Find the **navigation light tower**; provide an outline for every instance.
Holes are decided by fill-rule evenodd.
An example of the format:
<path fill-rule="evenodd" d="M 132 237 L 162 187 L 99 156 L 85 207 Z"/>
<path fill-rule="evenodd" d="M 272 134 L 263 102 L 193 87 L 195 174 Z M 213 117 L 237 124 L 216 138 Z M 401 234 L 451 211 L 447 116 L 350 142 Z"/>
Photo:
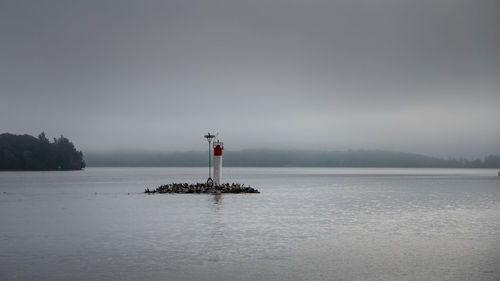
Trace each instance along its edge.
<path fill-rule="evenodd" d="M 217 186 L 221 184 L 222 176 L 222 152 L 224 148 L 224 144 L 217 139 L 218 140 L 213 143 L 214 153 L 214 184 Z"/>

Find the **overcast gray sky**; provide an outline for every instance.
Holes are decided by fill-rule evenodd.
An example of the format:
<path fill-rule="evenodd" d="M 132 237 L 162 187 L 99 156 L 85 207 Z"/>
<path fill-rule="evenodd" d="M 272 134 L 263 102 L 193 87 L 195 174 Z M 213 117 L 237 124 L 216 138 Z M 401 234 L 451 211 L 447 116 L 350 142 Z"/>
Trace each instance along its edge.
<path fill-rule="evenodd" d="M 83 151 L 128 148 L 174 151 L 206 149 L 203 134 L 208 131 L 219 132 L 229 150 L 260 147 L 340 150 L 349 149 L 382 149 L 423 153 L 438 156 L 482 156 L 500 151 L 500 0 L 370 0 L 320 1 L 270 0 L 130 1 L 116 0 L 82 1 L 0 0 L 0 132 L 37 134 L 44 130 L 48 136 L 66 135 Z"/>

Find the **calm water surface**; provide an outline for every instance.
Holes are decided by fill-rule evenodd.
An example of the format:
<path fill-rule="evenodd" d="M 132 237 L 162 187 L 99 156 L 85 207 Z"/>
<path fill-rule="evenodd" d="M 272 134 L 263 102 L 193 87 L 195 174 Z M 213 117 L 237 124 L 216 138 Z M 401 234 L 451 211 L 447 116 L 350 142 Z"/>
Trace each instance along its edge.
<path fill-rule="evenodd" d="M 226 194 L 222 195 L 190 194 L 175 195 L 169 194 L 145 195 L 142 191 L 165 183 L 205 181 L 207 170 L 202 168 L 88 168 L 83 171 L 67 172 L 0 172 L 0 280 L 289 280 L 500 280 L 500 178 L 495 170 L 433 169 L 265 168 L 225 168 L 224 175 L 227 181 L 244 183 L 260 189 L 261 194 Z"/>

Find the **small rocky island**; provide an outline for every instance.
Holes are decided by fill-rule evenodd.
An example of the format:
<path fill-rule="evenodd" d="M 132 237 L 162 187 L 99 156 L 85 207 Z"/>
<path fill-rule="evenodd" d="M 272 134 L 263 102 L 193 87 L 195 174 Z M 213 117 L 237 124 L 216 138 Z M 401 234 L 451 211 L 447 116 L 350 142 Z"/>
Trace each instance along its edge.
<path fill-rule="evenodd" d="M 209 183 L 198 183 L 194 184 L 182 183 L 173 183 L 160 186 L 155 189 L 146 188 L 144 192 L 148 194 L 161 193 L 179 193 L 183 194 L 190 193 L 210 193 L 214 194 L 227 193 L 260 193 L 258 190 L 248 186 L 244 186 L 244 184 L 233 183 L 231 184 L 227 183 L 218 185 L 216 185 Z"/>
<path fill-rule="evenodd" d="M 224 143 L 217 138 L 212 144 L 212 140 L 218 136 L 208 133 L 203 137 L 207 139 L 209 147 L 209 167 L 209 175 L 208 180 L 204 183 L 189 184 L 187 183 L 174 183 L 160 186 L 155 189 L 146 188 L 144 193 L 148 194 L 161 193 L 177 193 L 179 194 L 196 193 L 219 194 L 224 193 L 260 193 L 257 189 L 237 183 L 222 183 L 222 152 L 224 149 Z M 214 169 L 212 175 L 211 164 L 211 147 L 213 147 L 214 154 Z M 214 179 L 211 178 L 213 174 Z"/>

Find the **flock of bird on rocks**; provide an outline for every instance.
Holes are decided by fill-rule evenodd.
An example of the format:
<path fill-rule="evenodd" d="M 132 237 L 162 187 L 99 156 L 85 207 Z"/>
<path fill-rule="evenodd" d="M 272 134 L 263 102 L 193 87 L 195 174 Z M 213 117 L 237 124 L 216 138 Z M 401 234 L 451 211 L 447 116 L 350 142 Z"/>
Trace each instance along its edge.
<path fill-rule="evenodd" d="M 244 184 L 233 183 L 231 184 L 227 183 L 218 185 L 216 185 L 209 182 L 207 183 L 198 183 L 194 184 L 182 183 L 175 183 L 163 185 L 151 190 L 148 188 L 145 189 L 144 193 L 150 194 L 159 193 L 179 193 L 183 194 L 188 193 L 211 193 L 215 194 L 226 193 L 260 193 L 258 190 L 248 186 L 244 186 Z"/>

